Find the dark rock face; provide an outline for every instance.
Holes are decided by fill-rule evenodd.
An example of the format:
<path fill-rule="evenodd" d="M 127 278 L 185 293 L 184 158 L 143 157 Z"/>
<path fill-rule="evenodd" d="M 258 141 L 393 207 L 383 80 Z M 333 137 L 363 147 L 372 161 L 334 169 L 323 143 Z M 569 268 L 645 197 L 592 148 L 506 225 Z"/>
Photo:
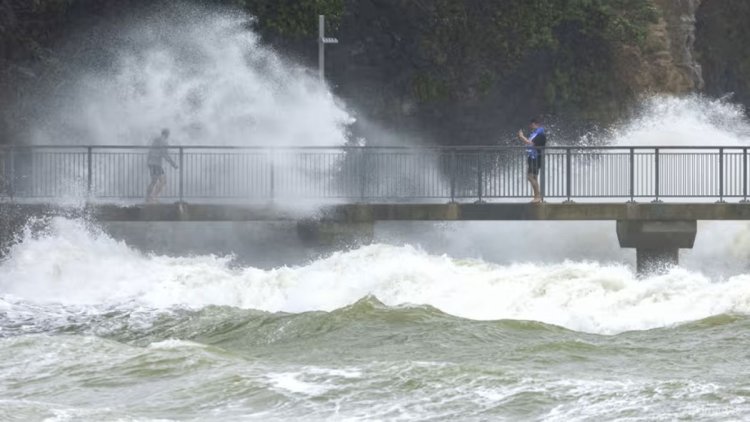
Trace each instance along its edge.
<path fill-rule="evenodd" d="M 686 91 L 693 91 L 702 89 L 704 85 L 701 66 L 697 61 L 694 52 L 694 46 L 696 39 L 696 14 L 702 0 L 656 0 L 663 11 L 664 19 L 668 29 L 669 51 L 676 71 L 681 75 L 682 83 Z"/>
<path fill-rule="evenodd" d="M 750 26 L 748 22 L 750 18 L 750 2 L 739 0 L 708 1 L 704 0 L 697 12 L 696 45 L 696 52 L 702 68 L 703 78 L 705 82 L 705 92 L 710 95 L 719 97 L 732 94 L 732 100 L 750 107 Z"/>

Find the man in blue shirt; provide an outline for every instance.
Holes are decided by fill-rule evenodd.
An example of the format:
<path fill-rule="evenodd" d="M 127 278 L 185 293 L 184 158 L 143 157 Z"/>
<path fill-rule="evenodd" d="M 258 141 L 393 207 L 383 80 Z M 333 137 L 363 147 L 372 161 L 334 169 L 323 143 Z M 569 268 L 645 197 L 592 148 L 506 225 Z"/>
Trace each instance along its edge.
<path fill-rule="evenodd" d="M 530 123 L 530 127 L 532 131 L 529 137 L 524 136 L 523 130 L 519 130 L 518 135 L 521 140 L 527 145 L 526 151 L 527 157 L 527 178 L 531 185 L 534 197 L 531 203 L 538 203 L 542 202 L 541 193 L 538 180 L 538 176 L 543 163 L 543 148 L 546 144 L 546 134 L 544 128 L 540 123 L 538 119 L 532 119 Z"/>

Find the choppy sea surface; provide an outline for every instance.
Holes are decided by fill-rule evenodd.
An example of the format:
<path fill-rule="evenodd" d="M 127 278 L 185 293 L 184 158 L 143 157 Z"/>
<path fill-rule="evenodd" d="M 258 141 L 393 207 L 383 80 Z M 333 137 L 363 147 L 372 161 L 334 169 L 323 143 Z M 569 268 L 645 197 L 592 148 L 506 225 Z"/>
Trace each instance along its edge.
<path fill-rule="evenodd" d="M 750 418 L 750 384 L 746 369 L 750 360 L 750 274 L 710 277 L 678 267 L 663 275 L 638 280 L 628 265 L 581 262 L 501 265 L 478 260 L 431 254 L 415 246 L 376 244 L 333 254 L 302 265 L 264 269 L 233 264 L 228 257 L 203 256 L 171 257 L 143 253 L 81 221 L 54 219 L 42 233 L 28 233 L 0 263 L 0 420 L 98 421 L 213 420 L 740 420 Z"/>

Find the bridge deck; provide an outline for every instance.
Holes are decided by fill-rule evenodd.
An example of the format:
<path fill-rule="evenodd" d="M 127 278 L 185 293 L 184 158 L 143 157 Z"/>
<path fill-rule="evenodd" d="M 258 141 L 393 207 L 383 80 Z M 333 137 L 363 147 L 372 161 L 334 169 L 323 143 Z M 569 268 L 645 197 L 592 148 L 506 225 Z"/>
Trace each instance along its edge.
<path fill-rule="evenodd" d="M 549 203 L 537 204 L 515 203 L 403 203 L 343 204 L 322 206 L 314 210 L 301 211 L 278 205 L 246 205 L 236 204 L 230 205 L 186 203 L 137 205 L 91 204 L 81 207 L 70 207 L 46 204 L 0 203 L 0 216 L 60 215 L 73 216 L 88 216 L 98 221 L 192 221 L 196 222 L 301 220 L 310 218 L 343 222 L 398 221 L 425 221 L 558 220 L 562 221 L 613 220 L 679 221 L 692 220 L 750 220 L 750 204 L 744 203 Z"/>

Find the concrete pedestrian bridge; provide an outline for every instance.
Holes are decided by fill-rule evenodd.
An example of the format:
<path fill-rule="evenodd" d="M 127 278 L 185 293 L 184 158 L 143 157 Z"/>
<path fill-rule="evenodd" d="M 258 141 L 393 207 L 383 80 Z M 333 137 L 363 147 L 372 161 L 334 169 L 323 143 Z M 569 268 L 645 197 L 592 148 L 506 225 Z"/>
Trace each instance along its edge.
<path fill-rule="evenodd" d="M 375 221 L 559 220 L 564 221 L 614 220 L 620 246 L 637 250 L 638 271 L 648 271 L 665 262 L 677 264 L 679 248 L 692 248 L 696 237 L 698 220 L 750 220 L 748 156 L 746 147 L 546 147 L 540 182 L 545 203 L 529 204 L 531 193 L 526 177 L 524 148 L 494 147 L 378 148 L 364 147 L 312 148 L 172 147 L 170 152 L 179 165 L 177 171 L 165 167 L 167 184 L 159 204 L 143 204 L 149 174 L 146 165 L 147 148 L 116 146 L 26 146 L 0 148 L 0 215 L 8 228 L 32 215 L 86 216 L 99 221 L 296 221 L 301 238 L 314 242 L 347 242 L 371 237 Z"/>

